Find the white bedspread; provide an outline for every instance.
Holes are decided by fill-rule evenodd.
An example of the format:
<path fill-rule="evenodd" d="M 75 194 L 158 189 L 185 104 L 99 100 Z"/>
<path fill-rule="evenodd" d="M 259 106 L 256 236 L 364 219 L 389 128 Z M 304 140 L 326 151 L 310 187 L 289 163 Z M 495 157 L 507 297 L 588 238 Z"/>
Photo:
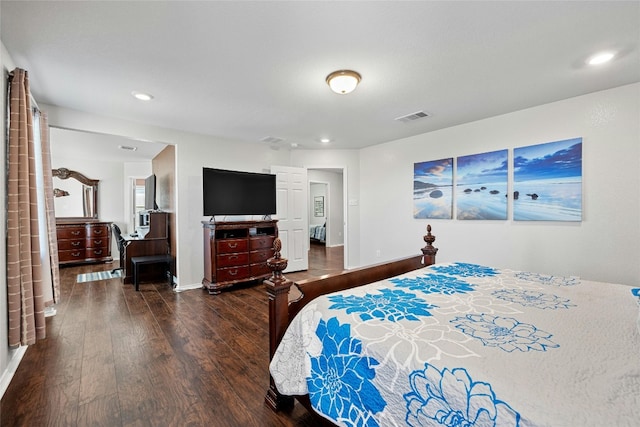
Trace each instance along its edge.
<path fill-rule="evenodd" d="M 638 298 L 628 286 L 586 281 L 571 277 L 559 277 L 490 268 L 471 264 L 455 263 L 437 265 L 343 293 L 324 296 L 307 305 L 292 322 L 275 354 L 270 370 L 279 391 L 288 395 L 309 394 L 315 409 L 340 426 L 438 426 L 640 426 L 640 334 L 638 330 Z"/>

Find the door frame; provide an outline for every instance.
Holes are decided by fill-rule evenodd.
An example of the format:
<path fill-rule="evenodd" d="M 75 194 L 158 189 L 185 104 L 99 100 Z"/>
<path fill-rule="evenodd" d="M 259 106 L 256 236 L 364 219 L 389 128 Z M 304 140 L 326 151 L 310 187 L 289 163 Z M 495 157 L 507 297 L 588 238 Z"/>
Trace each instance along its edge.
<path fill-rule="evenodd" d="M 304 165 L 303 167 L 307 169 L 307 173 L 310 170 L 314 170 L 332 172 L 342 172 L 342 185 L 343 199 L 342 203 L 343 213 L 343 224 L 342 228 L 343 236 L 343 268 L 348 270 L 349 262 L 349 252 L 348 247 L 349 238 L 348 231 L 349 227 L 348 220 L 348 175 L 346 166 L 326 165 Z M 308 183 L 310 183 L 310 181 L 307 177 Z M 313 182 L 319 182 L 318 180 Z"/>

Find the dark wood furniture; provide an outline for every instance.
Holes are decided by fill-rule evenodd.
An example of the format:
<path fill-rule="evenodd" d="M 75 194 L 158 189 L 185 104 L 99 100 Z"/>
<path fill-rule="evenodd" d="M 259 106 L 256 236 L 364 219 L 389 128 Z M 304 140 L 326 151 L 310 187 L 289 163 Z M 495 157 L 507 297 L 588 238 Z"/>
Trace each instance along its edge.
<path fill-rule="evenodd" d="M 94 220 L 58 219 L 56 227 L 58 250 L 59 265 L 63 265 L 87 263 L 110 262 L 113 260 L 111 256 L 111 235 L 110 222 L 105 222 Z"/>
<path fill-rule="evenodd" d="M 139 291 L 139 273 L 140 267 L 144 265 L 148 265 L 161 264 L 166 267 L 168 275 L 169 281 L 169 285 L 172 286 L 172 262 L 173 260 L 171 254 L 166 254 L 162 255 L 151 255 L 135 257 L 132 257 L 131 260 L 133 268 L 133 281 L 136 291 Z"/>
<path fill-rule="evenodd" d="M 422 255 L 408 257 L 393 261 L 347 271 L 339 274 L 324 276 L 322 278 L 305 280 L 295 283 L 285 278 L 281 272 L 287 267 L 287 260 L 280 257 L 281 242 L 277 238 L 274 243 L 274 257 L 268 260 L 267 264 L 272 271 L 272 276 L 264 281 L 269 301 L 269 351 L 271 360 L 290 322 L 305 305 L 317 297 L 326 294 L 356 287 L 382 280 L 424 267 L 435 263 L 437 248 L 433 247 L 435 236 L 431 234 L 431 226 L 427 225 L 427 233 L 423 238 L 426 243 L 425 247 L 421 249 Z M 270 385 L 265 398 L 266 403 L 274 410 L 287 409 L 293 406 L 293 397 L 280 394 L 275 386 L 272 378 L 270 378 Z M 313 414 L 308 395 L 295 397 Z"/>
<path fill-rule="evenodd" d="M 271 275 L 271 270 L 267 267 L 266 262 L 273 254 L 273 243 L 278 234 L 277 220 L 262 220 L 258 221 L 203 222 L 204 252 L 204 277 L 201 284 L 212 294 L 217 294 L 223 289 L 241 283 L 263 279 Z"/>
<path fill-rule="evenodd" d="M 123 279 L 123 283 L 134 283 L 134 270 L 132 258 L 156 255 L 166 255 L 170 254 L 168 220 L 168 213 L 164 212 L 150 212 L 149 221 L 149 232 L 143 237 L 138 237 L 124 236 L 127 241 L 125 248 L 124 274 Z M 161 274 L 156 269 L 152 269 L 153 265 L 141 265 L 138 277 L 138 281 L 154 280 L 159 278 Z M 172 274 L 170 271 L 170 277 L 172 281 Z M 163 268 L 161 273 L 166 273 Z"/>

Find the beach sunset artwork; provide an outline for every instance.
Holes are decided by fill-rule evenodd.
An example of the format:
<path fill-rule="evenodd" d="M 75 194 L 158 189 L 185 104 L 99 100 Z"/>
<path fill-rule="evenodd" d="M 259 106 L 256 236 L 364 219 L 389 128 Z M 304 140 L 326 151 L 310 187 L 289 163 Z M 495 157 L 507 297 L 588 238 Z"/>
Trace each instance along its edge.
<path fill-rule="evenodd" d="M 508 149 L 498 151 L 458 157 L 456 173 L 456 218 L 460 220 L 507 220 Z"/>
<path fill-rule="evenodd" d="M 452 192 L 453 186 L 453 158 L 443 159 L 418 163 L 414 163 L 414 189 L 413 193 L 414 209 L 414 218 L 423 219 L 451 219 L 453 202 Z"/>
<path fill-rule="evenodd" d="M 565 140 L 518 148 L 514 148 L 514 170 L 513 219 L 527 221 L 582 221 L 582 137 Z"/>

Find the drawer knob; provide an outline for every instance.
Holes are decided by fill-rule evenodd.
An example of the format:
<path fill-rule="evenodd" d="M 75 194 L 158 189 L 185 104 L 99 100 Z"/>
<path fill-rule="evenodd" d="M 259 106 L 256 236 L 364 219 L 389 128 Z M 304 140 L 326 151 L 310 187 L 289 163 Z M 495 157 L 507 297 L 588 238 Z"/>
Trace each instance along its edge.
<path fill-rule="evenodd" d="M 81 234 L 81 231 L 77 230 L 73 231 L 73 230 L 69 233 L 75 236 L 77 236 Z"/>
<path fill-rule="evenodd" d="M 234 276 L 238 274 L 238 270 L 236 269 L 234 270 L 229 271 L 229 274 L 232 276 Z"/>
<path fill-rule="evenodd" d="M 98 245 L 100 245 L 102 242 L 101 238 L 100 240 L 95 240 L 94 243 Z"/>
<path fill-rule="evenodd" d="M 101 255 L 103 251 L 101 250 L 97 250 L 93 252 L 97 255 Z"/>
<path fill-rule="evenodd" d="M 236 243 L 228 243 L 228 247 L 233 249 L 237 247 L 239 245 Z"/>
<path fill-rule="evenodd" d="M 81 242 L 77 241 L 75 241 L 71 242 L 71 244 L 72 246 L 76 247 L 80 246 Z"/>
<path fill-rule="evenodd" d="M 103 230 L 101 229 L 94 229 L 93 232 L 94 230 L 94 234 L 102 234 Z"/>

